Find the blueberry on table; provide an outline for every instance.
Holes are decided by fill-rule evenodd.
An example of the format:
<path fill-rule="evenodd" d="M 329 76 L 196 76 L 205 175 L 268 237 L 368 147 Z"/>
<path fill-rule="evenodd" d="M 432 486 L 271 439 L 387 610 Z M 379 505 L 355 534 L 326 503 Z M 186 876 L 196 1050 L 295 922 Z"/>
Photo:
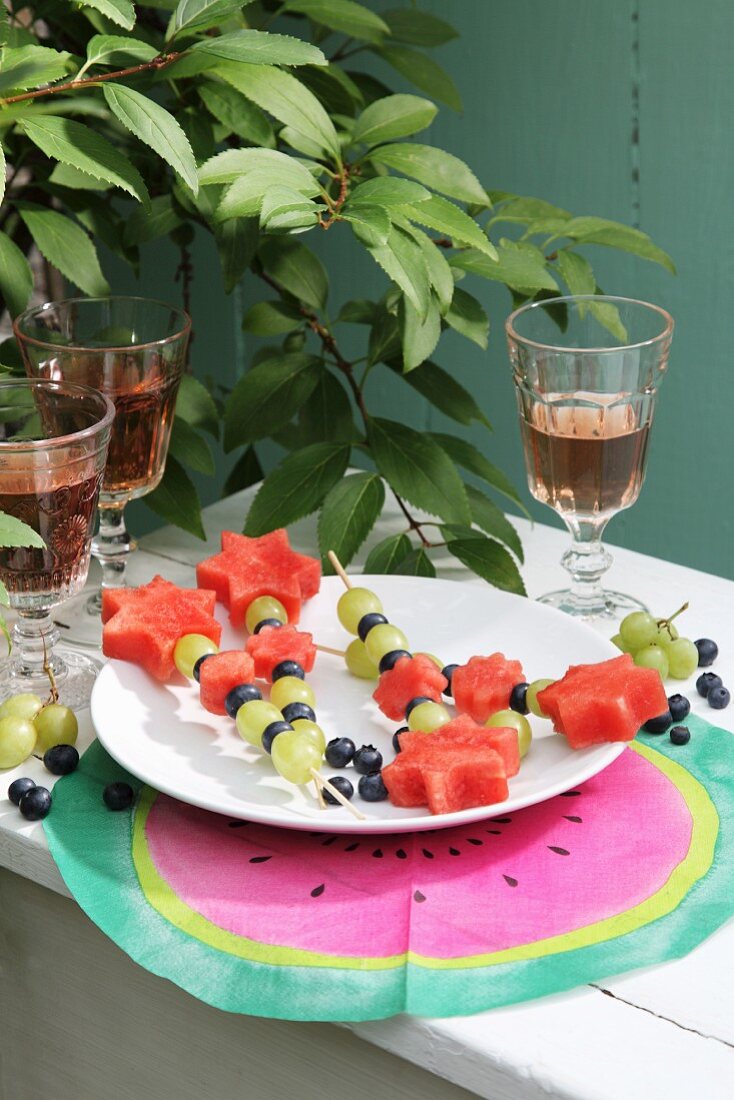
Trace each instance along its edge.
<path fill-rule="evenodd" d="M 707 700 L 710 707 L 717 710 L 726 708 L 730 702 L 730 693 L 728 689 L 722 685 L 712 687 L 708 693 Z"/>
<path fill-rule="evenodd" d="M 674 722 L 679 722 L 686 718 L 690 712 L 690 701 L 684 695 L 677 693 L 668 698 L 669 711 Z"/>
<path fill-rule="evenodd" d="M 521 715 L 527 715 L 529 709 L 527 703 L 527 692 L 529 685 L 527 682 L 522 682 L 515 685 L 512 689 L 509 702 L 509 708 Z"/>
<path fill-rule="evenodd" d="M 333 738 L 327 745 L 325 751 L 325 759 L 330 766 L 342 768 L 347 766 L 352 760 L 354 756 L 356 748 L 354 741 L 347 737 Z"/>
<path fill-rule="evenodd" d="M 263 628 L 267 627 L 280 628 L 283 624 L 280 620 L 273 618 L 267 618 L 258 622 L 254 627 L 253 634 L 258 634 Z"/>
<path fill-rule="evenodd" d="M 297 701 L 286 704 L 282 709 L 283 718 L 287 722 L 291 723 L 296 720 L 301 719 L 306 719 L 315 723 L 316 716 L 314 711 L 311 706 L 303 702 Z"/>
<path fill-rule="evenodd" d="M 274 667 L 271 674 L 271 679 L 273 683 L 279 679 L 286 676 L 295 677 L 302 680 L 305 679 L 305 673 L 302 667 L 295 660 L 284 660 Z"/>
<path fill-rule="evenodd" d="M 677 725 L 670 730 L 670 739 L 673 744 L 678 745 L 683 745 L 689 742 L 691 734 L 687 726 Z"/>
<path fill-rule="evenodd" d="M 26 792 L 34 788 L 36 785 L 35 781 L 27 777 L 22 777 L 15 780 L 9 785 L 7 794 L 10 801 L 18 807 L 21 799 Z"/>
<path fill-rule="evenodd" d="M 352 799 L 354 793 L 354 789 L 353 785 L 347 777 L 342 776 L 329 777 L 329 783 L 338 790 L 341 795 L 348 800 Z M 322 793 L 325 801 L 330 804 L 335 805 L 339 805 L 338 801 L 328 788 L 322 787 Z"/>
<path fill-rule="evenodd" d="M 388 792 L 383 781 L 381 773 L 378 771 L 362 776 L 359 781 L 358 788 L 360 797 L 365 801 L 370 802 L 377 802 L 385 800 L 388 796 Z"/>
<path fill-rule="evenodd" d="M 380 674 L 391 670 L 400 658 L 405 657 L 411 658 L 412 654 L 408 651 L 404 649 L 396 649 L 388 652 L 381 658 L 378 665 L 378 669 Z"/>
<path fill-rule="evenodd" d="M 378 625 L 387 623 L 388 621 L 385 615 L 377 612 L 371 612 L 362 616 L 359 621 L 357 631 L 359 638 L 364 642 L 368 634 L 372 628 Z"/>
<path fill-rule="evenodd" d="M 21 813 L 28 821 L 36 821 L 45 818 L 51 809 L 52 801 L 51 794 L 45 787 L 35 786 L 20 797 L 19 808 Z"/>
<path fill-rule="evenodd" d="M 289 731 L 293 731 L 293 727 L 288 721 L 274 721 L 267 726 L 263 731 L 262 736 L 262 747 L 265 752 L 272 753 L 272 743 L 279 734 Z"/>
<path fill-rule="evenodd" d="M 713 640 L 706 638 L 700 638 L 693 643 L 698 651 L 698 663 L 699 667 L 709 667 L 716 659 L 719 652 L 717 644 Z"/>
<path fill-rule="evenodd" d="M 118 781 L 108 784 L 103 791 L 103 799 L 107 807 L 113 811 L 121 811 L 130 807 L 134 799 L 134 792 L 132 787 L 128 783 Z"/>
<path fill-rule="evenodd" d="M 443 667 L 441 671 L 447 681 L 447 685 L 443 693 L 448 697 L 452 697 L 452 679 L 454 671 L 460 666 L 456 663 L 452 663 Z"/>
<path fill-rule="evenodd" d="M 73 745 L 61 744 L 50 748 L 44 753 L 43 762 L 48 771 L 55 775 L 61 776 L 69 774 L 76 770 L 80 759 L 78 751 Z"/>
<path fill-rule="evenodd" d="M 653 717 L 643 724 L 643 728 L 646 732 L 654 734 L 661 734 L 665 732 L 671 724 L 673 720 L 670 710 L 669 710 L 660 715 Z"/>
<path fill-rule="evenodd" d="M 259 689 L 253 684 L 240 684 L 232 688 L 227 694 L 225 698 L 224 704 L 226 712 L 230 718 L 235 719 L 238 711 L 245 703 L 254 700 L 262 700 L 262 695 Z"/>
<path fill-rule="evenodd" d="M 382 767 L 383 759 L 382 755 L 373 745 L 363 745 L 354 753 L 353 760 L 353 764 L 356 771 L 362 775 L 367 775 L 373 772 L 377 772 Z"/>
<path fill-rule="evenodd" d="M 696 688 L 698 692 L 702 697 L 706 698 L 712 688 L 723 686 L 723 681 L 716 673 L 708 672 L 700 675 L 696 681 Z"/>
<path fill-rule="evenodd" d="M 400 744 L 400 734 L 409 731 L 409 726 L 404 725 L 395 732 L 392 739 L 392 746 L 397 755 L 402 751 Z"/>

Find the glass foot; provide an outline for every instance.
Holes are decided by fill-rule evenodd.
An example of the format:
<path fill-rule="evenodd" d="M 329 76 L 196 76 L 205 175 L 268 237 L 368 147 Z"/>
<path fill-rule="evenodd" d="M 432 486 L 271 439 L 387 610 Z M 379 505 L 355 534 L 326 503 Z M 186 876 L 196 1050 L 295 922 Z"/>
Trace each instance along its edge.
<path fill-rule="evenodd" d="M 91 589 L 87 588 L 80 595 L 65 601 L 53 618 L 62 641 L 71 645 L 100 649 L 102 641 L 101 602 L 101 588 Z"/>
<path fill-rule="evenodd" d="M 76 710 L 88 707 L 94 682 L 102 666 L 101 662 L 87 655 L 60 645 L 53 649 L 54 672 L 60 703 Z M 34 692 L 45 700 L 50 693 L 50 682 L 48 676 L 39 670 L 22 672 L 12 659 L 4 664 L 0 677 L 0 702 L 18 693 Z"/>
<path fill-rule="evenodd" d="M 619 620 L 631 611 L 641 610 L 648 611 L 647 606 L 641 601 L 620 592 L 604 590 L 586 597 L 581 596 L 569 589 L 552 592 L 539 597 L 537 602 L 553 607 L 575 617 L 588 621 L 597 620 Z"/>

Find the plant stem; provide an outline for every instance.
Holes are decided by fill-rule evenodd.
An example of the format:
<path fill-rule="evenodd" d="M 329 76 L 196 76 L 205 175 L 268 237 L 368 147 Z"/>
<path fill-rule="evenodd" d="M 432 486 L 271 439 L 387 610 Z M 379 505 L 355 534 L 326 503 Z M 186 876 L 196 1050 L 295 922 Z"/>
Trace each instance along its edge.
<path fill-rule="evenodd" d="M 339 213 L 347 198 L 350 173 L 350 165 L 346 164 L 341 167 L 339 172 L 335 178 L 339 180 L 339 192 L 334 200 L 325 192 L 325 197 L 329 207 L 329 213 L 327 219 L 319 218 L 319 225 L 323 230 L 328 230 L 335 221 L 339 220 Z"/>
<path fill-rule="evenodd" d="M 183 55 L 180 51 L 160 55 L 147 62 L 118 71 L 70 81 L 61 84 L 53 85 L 8 97 L 0 100 L 0 107 L 15 103 L 34 99 L 64 92 L 74 91 L 80 88 L 96 85 L 103 82 L 115 80 L 152 70 L 157 71 L 165 68 L 177 60 Z"/>

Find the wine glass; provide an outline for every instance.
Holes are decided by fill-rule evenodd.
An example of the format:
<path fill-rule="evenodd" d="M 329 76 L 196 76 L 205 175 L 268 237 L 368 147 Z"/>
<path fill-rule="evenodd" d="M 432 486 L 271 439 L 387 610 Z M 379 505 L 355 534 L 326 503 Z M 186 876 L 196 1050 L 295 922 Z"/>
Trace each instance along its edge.
<path fill-rule="evenodd" d="M 571 588 L 543 595 L 539 601 L 585 619 L 616 618 L 645 605 L 632 596 L 603 589 L 601 580 L 613 559 L 600 540 L 609 518 L 636 502 L 644 479 L 649 437 L 658 389 L 666 371 L 673 329 L 672 316 L 656 305 L 618 297 L 585 295 L 556 298 L 523 306 L 508 317 L 506 331 L 520 417 L 520 425 L 530 491 L 537 499 L 555 510 L 563 519 L 574 541 L 561 560 L 571 577 Z"/>
<path fill-rule="evenodd" d="M 115 408 L 106 396 L 87 386 L 44 380 L 0 380 L 0 511 L 25 523 L 42 537 L 45 547 L 0 547 L 0 579 L 7 589 L 9 602 L 18 617 L 13 627 L 11 656 L 0 669 L 0 699 L 21 692 L 46 693 L 51 685 L 50 671 L 66 706 L 86 707 L 99 666 L 91 657 L 56 646 L 59 633 L 49 616 L 52 609 L 81 590 L 86 582 L 98 502 Z"/>
<path fill-rule="evenodd" d="M 135 545 L 128 533 L 124 518 L 125 504 L 154 490 L 163 477 L 173 421 L 176 397 L 185 362 L 191 323 L 184 310 L 146 298 L 120 296 L 103 298 L 80 298 L 48 303 L 25 312 L 13 322 L 28 376 L 70 381 L 90 385 L 108 395 L 116 409 L 99 508 L 99 529 L 91 548 L 102 569 L 102 587 L 124 587 L 127 562 Z M 71 609 L 68 637 L 83 644 L 99 645 L 101 636 L 101 591 L 97 588 L 80 609 Z"/>

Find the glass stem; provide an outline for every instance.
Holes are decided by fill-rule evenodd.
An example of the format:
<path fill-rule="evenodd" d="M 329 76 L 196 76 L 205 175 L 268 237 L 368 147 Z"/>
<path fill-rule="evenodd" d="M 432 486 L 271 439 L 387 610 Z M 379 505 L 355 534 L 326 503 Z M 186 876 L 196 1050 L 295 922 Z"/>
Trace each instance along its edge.
<path fill-rule="evenodd" d="M 569 517 L 564 517 L 573 537 L 572 545 L 562 557 L 561 563 L 571 576 L 571 600 L 578 605 L 579 609 L 597 607 L 604 604 L 605 598 L 601 579 L 612 563 L 613 558 L 603 545 L 601 539 L 606 523 L 585 521 L 576 519 L 569 521 Z"/>
<path fill-rule="evenodd" d="M 38 683 L 46 679 L 50 689 L 51 683 L 46 670 L 50 669 L 56 682 L 62 682 L 67 672 L 66 664 L 53 652 L 59 637 L 59 632 L 51 618 L 49 610 L 35 611 L 19 611 L 17 620 L 13 627 L 11 664 L 13 676 L 20 682 L 27 681 L 28 685 L 27 690 L 36 690 Z"/>
<path fill-rule="evenodd" d="M 99 528 L 92 544 L 92 554 L 100 563 L 102 570 L 101 588 L 126 586 L 126 569 L 129 555 L 135 548 L 135 542 L 131 538 L 125 524 L 124 504 L 111 507 L 99 507 Z M 87 602 L 88 613 L 99 616 L 101 612 L 101 591 L 97 591 Z"/>

